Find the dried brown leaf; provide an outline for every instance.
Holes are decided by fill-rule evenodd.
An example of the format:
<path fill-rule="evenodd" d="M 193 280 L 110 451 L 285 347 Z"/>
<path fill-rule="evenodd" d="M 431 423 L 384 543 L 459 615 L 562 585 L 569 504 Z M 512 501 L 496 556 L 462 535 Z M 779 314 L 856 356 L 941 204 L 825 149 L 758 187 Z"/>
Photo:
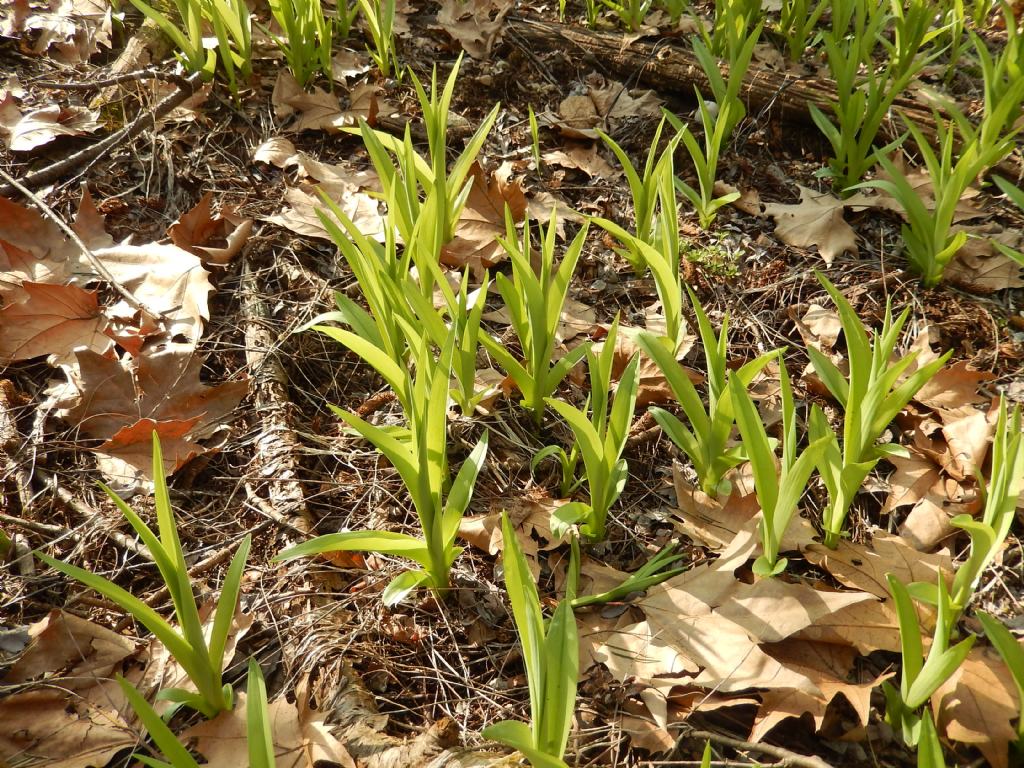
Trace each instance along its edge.
<path fill-rule="evenodd" d="M 475 59 L 485 59 L 490 56 L 491 51 L 501 32 L 505 18 L 514 6 L 514 0 L 441 0 L 437 18 L 438 24 Z"/>
<path fill-rule="evenodd" d="M 0 364 L 53 354 L 55 364 L 72 361 L 75 350 L 85 349 L 101 354 L 110 349 L 114 343 L 104 333 L 106 323 L 98 304 L 97 293 L 72 286 L 26 282 L 21 285 L 25 298 L 0 309 Z"/>

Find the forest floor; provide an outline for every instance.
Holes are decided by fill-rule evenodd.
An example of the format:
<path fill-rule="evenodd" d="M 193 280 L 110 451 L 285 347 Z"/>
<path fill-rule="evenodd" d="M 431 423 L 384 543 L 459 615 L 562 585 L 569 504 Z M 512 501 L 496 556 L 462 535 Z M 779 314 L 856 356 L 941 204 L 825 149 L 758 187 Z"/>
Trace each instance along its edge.
<path fill-rule="evenodd" d="M 51 210 L 0 182 L 0 351 L 10 362 L 0 375 L 0 540 L 8 550 L 0 578 L 0 765 L 129 765 L 140 728 L 97 678 L 131 670 L 152 688 L 181 674 L 122 610 L 30 557 L 35 548 L 106 576 L 165 614 L 170 598 L 126 522 L 95 481 L 103 479 L 152 520 L 149 434 L 161 433 L 181 537 L 194 580 L 213 595 L 241 538 L 253 534 L 228 680 L 241 680 L 249 656 L 259 659 L 282 717 L 295 725 L 293 766 L 318 756 L 342 765 L 496 765 L 504 752 L 479 736 L 489 722 L 528 718 L 528 693 L 499 567 L 498 514 L 509 510 L 547 600 L 558 596 L 567 554 L 548 528 L 548 514 L 560 504 L 556 466 L 529 462 L 543 446 L 572 438 L 554 418 L 538 434 L 498 373 L 500 395 L 473 417 L 453 417 L 449 442 L 453 464 L 461 462 L 486 427 L 491 447 L 462 532 L 468 547 L 454 567 L 455 594 L 442 606 L 425 595 L 385 609 L 379 593 L 404 564 L 395 558 L 350 553 L 276 564 L 271 557 L 312 534 L 366 528 L 415 531 L 415 520 L 396 472 L 367 444 L 344 432 L 329 403 L 387 424 L 401 415 L 375 374 L 342 346 L 314 332 L 293 332 L 332 307 L 335 290 L 358 297 L 355 281 L 314 213 L 319 186 L 362 226 L 381 227 L 369 160 L 360 137 L 341 130 L 362 116 L 388 131 L 423 133 L 412 83 L 377 77 L 357 37 L 340 42 L 335 89 L 303 93 L 282 77 L 284 63 L 265 45 L 237 105 L 223 86 L 203 86 L 168 114 L 153 115 L 160 100 L 192 86 L 180 77 L 135 77 L 103 86 L 140 19 L 109 32 L 93 3 L 71 29 L 0 18 L 0 169 L 23 182 L 147 114 L 137 134 L 31 188 Z M 766 594 L 743 560 L 714 598 L 681 576 L 626 602 L 580 611 L 581 679 L 568 763 L 579 766 L 690 765 L 711 737 L 717 759 L 732 765 L 912 765 L 915 757 L 885 722 L 880 681 L 899 669 L 899 636 L 881 576 L 888 570 L 922 579 L 963 559 L 966 537 L 950 536 L 949 516 L 980 507 L 978 475 L 991 434 L 996 395 L 1024 403 L 1024 294 L 1018 269 L 991 252 L 972 252 L 939 288 L 924 289 L 900 256 L 900 217 L 882 206 L 844 207 L 817 176 L 829 147 L 810 122 L 785 118 L 769 105 L 747 115 L 720 162 L 718 179 L 745 194 L 705 231 L 686 207 L 680 221 L 688 280 L 718 328 L 728 313 L 730 367 L 780 346 L 799 401 L 835 408 L 808 368 L 808 344 L 840 357 L 844 348 L 834 306 L 814 274 L 819 269 L 839 287 L 867 326 L 880 327 L 886 309 L 910 311 L 905 348 L 952 353 L 944 378 L 896 419 L 892 438 L 912 447 L 911 458 L 881 463 L 851 512 L 852 539 L 836 555 L 814 541 L 825 490 L 812 484 L 784 579 Z M 505 269 L 492 237 L 505 231 L 499 207 L 506 202 L 545 222 L 555 208 L 567 242 L 587 215 L 630 223 L 631 197 L 617 160 L 592 132 L 602 128 L 642 164 L 664 107 L 694 125 L 691 83 L 656 83 L 574 43 L 540 49 L 524 31 L 534 22 L 557 30 L 557 4 L 525 8 L 489 26 L 470 20 L 446 29 L 428 3 L 414 3 L 399 14 L 398 59 L 424 80 L 435 64 L 443 79 L 466 47 L 449 123 L 455 149 L 499 100 L 502 109 L 480 155 L 468 225 L 450 267 Z M 739 490 L 719 501 L 699 494 L 685 459 L 645 412 L 646 403 L 664 402 L 664 382 L 648 367 L 626 454 L 630 477 L 611 515 L 608 539 L 588 548 L 583 583 L 606 584 L 678 541 L 687 567 L 709 573 L 737 548 L 755 510 Z M 981 643 L 939 704 L 950 764 L 1008 765 L 1007 745 L 1015 733 L 1016 695 L 995 653 Z M 623 326 L 642 327 L 659 311 L 654 282 L 634 275 L 598 227 L 589 228 L 560 339 L 566 347 L 603 336 L 617 313 Z M 1000 558 L 986 572 L 975 605 L 1024 630 L 1024 552 L 1014 530 Z M 79 314 L 26 340 L 8 293 L 26 282 L 76 288 Z M 161 313 L 161 336 L 107 283 L 91 291 L 57 218 L 70 223 L 88 248 L 116 252 L 111 269 L 136 300 Z M 1018 238 L 1023 216 L 988 188 L 967 200 L 964 221 Z M 179 714 L 173 723 L 212 764 L 238 765 L 228 724 L 217 731 Z M 778 392 L 778 372 L 769 370 L 753 387 L 766 414 Z M 967 73 L 951 84 L 962 104 L 978 101 L 981 85 Z M 664 26 L 636 44 L 683 45 L 687 36 Z M 786 73 L 768 38 L 753 67 Z M 528 107 L 541 117 L 539 169 L 534 161 Z M 582 403 L 583 372 L 562 386 L 565 398 Z M 502 4 L 478 0 L 469 6 L 492 16 Z M 704 370 L 697 343 L 683 363 Z M 500 336 L 500 313 L 484 321 Z M 799 234 L 776 232 L 785 219 Z"/>

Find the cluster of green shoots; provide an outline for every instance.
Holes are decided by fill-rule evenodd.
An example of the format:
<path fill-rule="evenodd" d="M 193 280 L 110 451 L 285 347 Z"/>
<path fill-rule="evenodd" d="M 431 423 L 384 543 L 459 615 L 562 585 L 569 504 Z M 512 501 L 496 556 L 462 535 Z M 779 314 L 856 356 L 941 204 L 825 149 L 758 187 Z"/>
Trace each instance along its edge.
<path fill-rule="evenodd" d="M 341 0 L 333 14 L 326 14 L 321 0 L 268 0 L 271 15 L 281 33 L 264 29 L 283 54 L 288 67 L 300 85 L 307 86 L 318 72 L 332 85 L 332 49 L 335 38 L 347 38 L 357 17 L 361 14 L 368 39 L 367 50 L 383 78 L 400 75 L 394 31 L 396 0 Z M 128 0 L 168 37 L 174 48 L 176 57 L 187 72 L 200 74 L 207 81 L 212 80 L 219 67 L 237 103 L 241 89 L 252 78 L 252 15 L 245 0 L 173 0 L 173 7 L 166 12 L 145 0 Z M 203 41 L 211 29 L 216 39 L 216 46 L 211 47 Z"/>
<path fill-rule="evenodd" d="M 243 573 L 251 543 L 249 535 L 242 540 L 225 574 L 220 595 L 212 614 L 212 621 L 207 628 L 190 579 L 170 500 L 170 494 L 162 471 L 163 461 L 159 437 L 153 432 L 153 460 L 157 533 L 113 491 L 100 484 L 148 549 L 171 598 L 176 627 L 144 602 L 126 590 L 101 576 L 37 552 L 37 556 L 47 564 L 99 593 L 130 615 L 153 634 L 185 672 L 194 690 L 167 687 L 157 693 L 155 700 L 171 702 L 172 708 L 163 716 L 124 678 L 118 677 L 124 694 L 167 762 L 144 755 L 135 755 L 143 764 L 165 768 L 190 768 L 198 764 L 166 725 L 166 719 L 179 707 L 188 707 L 209 718 L 235 707 L 234 689 L 224 678 L 229 637 L 238 606 Z M 247 689 L 247 723 L 250 767 L 271 768 L 275 765 L 264 682 L 259 665 L 250 659 Z"/>

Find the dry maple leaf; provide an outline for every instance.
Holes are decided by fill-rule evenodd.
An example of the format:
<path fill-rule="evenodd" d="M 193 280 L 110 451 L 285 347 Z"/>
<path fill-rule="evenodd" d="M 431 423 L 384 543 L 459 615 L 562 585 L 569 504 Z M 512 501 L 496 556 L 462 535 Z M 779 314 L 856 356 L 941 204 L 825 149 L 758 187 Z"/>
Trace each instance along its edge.
<path fill-rule="evenodd" d="M 1024 287 L 1021 264 L 1010 259 L 994 247 L 991 241 L 995 239 L 1005 245 L 1019 249 L 1021 242 L 1021 234 L 1014 229 L 1005 230 L 997 226 L 958 228 L 972 235 L 947 266 L 943 274 L 943 280 L 973 292 L 986 294 L 1001 290 Z"/>
<path fill-rule="evenodd" d="M 0 364 L 48 355 L 54 355 L 54 364 L 70 362 L 76 350 L 84 349 L 103 354 L 114 344 L 104 333 L 106 320 L 101 313 L 95 291 L 87 291 L 75 286 L 25 282 L 21 286 L 27 297 L 0 309 Z"/>
<path fill-rule="evenodd" d="M 501 512 L 506 511 L 516 532 L 519 545 L 527 559 L 531 571 L 536 579 L 540 571 L 539 552 L 552 550 L 561 543 L 550 531 L 550 517 L 558 507 L 568 503 L 567 499 L 559 500 L 550 498 L 540 489 L 535 489 L 525 495 L 504 503 L 499 510 L 482 515 L 465 517 L 459 527 L 459 536 L 472 545 L 493 555 L 504 550 L 501 529 Z"/>
<path fill-rule="evenodd" d="M 523 220 L 527 207 L 525 195 L 518 182 L 503 181 L 496 173 L 488 177 L 478 163 L 474 163 L 469 174 L 472 184 L 465 206 L 455 227 L 454 239 L 443 247 L 440 258 L 445 265 L 461 268 L 468 264 L 478 278 L 482 276 L 484 270 L 503 260 L 506 256 L 505 251 L 495 238 L 506 233 L 505 210 L 507 206 L 515 223 Z"/>
<path fill-rule="evenodd" d="M 1010 679 L 1003 661 L 992 648 L 975 646 L 950 678 L 937 689 L 931 700 L 938 724 L 944 729 L 949 740 L 976 745 L 992 768 L 1009 768 L 1008 745 L 1017 740 L 1017 732 L 1013 724 L 1020 712 L 1016 689 Z"/>
<path fill-rule="evenodd" d="M 318 183 L 306 183 L 287 189 L 284 199 L 289 208 L 271 216 L 266 220 L 302 235 L 330 240 L 330 236 L 317 214 L 318 209 L 327 212 L 320 195 L 324 194 L 342 210 L 364 235 L 383 242 L 386 223 L 380 212 L 378 200 L 363 189 L 379 190 L 379 180 L 374 172 L 359 171 L 344 165 L 331 165 L 317 161 L 300 152 L 294 156 L 300 173 Z"/>
<path fill-rule="evenodd" d="M 505 18 L 515 5 L 514 0 L 441 0 L 441 6 L 437 15 L 437 21 L 440 27 L 454 39 L 475 59 L 485 59 L 489 57 L 494 44 L 498 40 Z"/>
<path fill-rule="evenodd" d="M 547 111 L 537 115 L 538 123 L 558 129 L 562 134 L 570 138 L 596 140 L 600 138 L 597 128 L 613 135 L 619 122 L 625 119 L 645 116 L 654 117 L 660 115 L 661 102 L 653 91 L 635 91 L 631 94 L 621 82 L 607 82 L 599 75 L 588 77 L 586 93 L 573 93 L 560 102 L 557 114 Z"/>
<path fill-rule="evenodd" d="M 145 349 L 140 357 L 133 360 L 110 359 L 89 351 L 78 351 L 78 366 L 70 370 L 71 381 L 57 396 L 58 415 L 77 428 L 80 435 L 105 441 L 98 449 L 100 468 L 113 481 L 121 483 L 120 488 L 138 488 L 152 475 L 151 458 L 152 432 L 157 431 L 164 443 L 165 473 L 169 474 L 191 456 L 203 453 L 208 449 L 198 442 L 217 431 L 248 390 L 248 380 L 226 382 L 212 387 L 200 382 L 202 358 L 194 354 L 190 345 L 167 344 Z"/>
<path fill-rule="evenodd" d="M 860 725 L 868 725 L 870 716 L 872 690 L 884 680 L 893 676 L 894 672 L 885 673 L 872 680 L 854 683 L 848 682 L 858 654 L 852 649 L 842 646 L 789 639 L 784 643 L 778 643 L 767 649 L 772 656 L 789 668 L 799 671 L 815 683 L 821 692 L 820 696 L 796 690 L 774 690 L 761 693 L 761 704 L 752 730 L 748 738 L 754 742 L 760 741 L 777 725 L 786 719 L 809 714 L 813 719 L 816 731 L 820 731 L 825 719 L 828 707 L 835 697 L 841 695 L 848 701 L 857 715 Z"/>
<path fill-rule="evenodd" d="M 168 228 L 168 235 L 174 244 L 201 258 L 208 264 L 225 265 L 240 251 L 251 233 L 253 220 L 238 215 L 236 207 L 229 205 L 222 205 L 218 214 L 213 215 L 211 210 L 212 192 L 207 192 L 196 205 Z"/>
<path fill-rule="evenodd" d="M 762 206 L 764 214 L 775 219 L 776 224 L 775 235 L 784 243 L 802 248 L 815 246 L 827 265 L 831 265 L 836 256 L 848 251 L 855 256 L 858 252 L 855 233 L 843 217 L 845 207 L 868 207 L 873 199 L 861 193 L 844 201 L 828 193 L 821 193 L 798 184 L 801 199 L 798 204 L 767 203 Z"/>
<path fill-rule="evenodd" d="M 0 298 L 7 302 L 22 294 L 20 287 L 23 282 L 62 284 L 73 282 L 82 283 L 81 275 L 91 273 L 91 267 L 80 250 L 66 239 L 63 233 L 54 223 L 37 212 L 0 196 Z"/>
<path fill-rule="evenodd" d="M 209 273 L 202 266 L 200 258 L 172 244 L 151 243 L 146 245 L 119 245 L 94 251 L 94 255 L 126 290 L 153 315 L 163 319 L 168 334 L 173 338 L 182 336 L 194 345 L 202 335 L 203 321 L 209 319 L 208 298 L 214 289 L 209 279 Z M 136 316 L 136 310 L 123 301 L 107 309 L 108 316 L 130 318 Z"/>

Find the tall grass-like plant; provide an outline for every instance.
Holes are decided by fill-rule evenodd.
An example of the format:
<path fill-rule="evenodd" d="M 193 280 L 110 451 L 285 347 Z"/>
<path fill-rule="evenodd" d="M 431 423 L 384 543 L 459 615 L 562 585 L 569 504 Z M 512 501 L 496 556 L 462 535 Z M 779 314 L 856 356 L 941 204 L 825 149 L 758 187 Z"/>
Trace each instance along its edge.
<path fill-rule="evenodd" d="M 412 231 L 419 219 L 421 205 L 433 196 L 437 198 L 437 240 L 441 246 L 453 238 L 455 227 L 470 191 L 467 179 L 478 154 L 500 110 L 500 103 L 495 106 L 466 143 L 465 148 L 448 171 L 448 117 L 462 58 L 461 53 L 443 87 L 439 92 L 436 66 L 432 73 L 429 89 L 410 72 L 419 101 L 428 140 L 428 157 L 417 154 L 408 127 L 402 140 L 385 132 L 372 129 L 363 121 L 358 129 L 382 184 L 385 198 L 390 198 L 392 189 L 396 194 L 397 208 L 388 211 L 406 244 L 412 243 Z M 421 230 L 420 236 L 431 234 L 429 230 Z"/>
<path fill-rule="evenodd" d="M 198 692 L 181 689 L 163 689 L 158 698 L 189 707 L 212 719 L 218 712 L 231 709 L 233 704 L 233 688 L 222 679 L 229 633 L 238 604 L 242 576 L 251 541 L 249 535 L 243 539 L 227 570 L 213 617 L 212 627 L 207 639 L 189 576 L 163 472 L 162 453 L 158 436 L 154 431 L 152 464 L 154 471 L 155 498 L 158 528 L 158 535 L 122 500 L 110 489 L 100 484 L 148 548 L 170 595 L 179 627 L 175 628 L 145 603 L 105 578 L 38 552 L 39 558 L 55 569 L 79 581 L 119 606 L 149 630 L 179 664 Z"/>
<path fill-rule="evenodd" d="M 244 0 L 174 0 L 174 7 L 181 23 L 180 28 L 172 18 L 142 0 L 130 0 L 135 7 L 154 23 L 171 41 L 176 49 L 176 56 L 188 72 L 201 73 L 206 81 L 214 77 L 218 57 L 224 71 L 230 91 L 237 103 L 240 89 L 239 79 L 248 80 L 252 75 L 252 48 L 250 11 Z M 217 40 L 216 50 L 207 50 L 203 40 L 203 22 L 211 25 Z"/>
<path fill-rule="evenodd" d="M 808 46 L 816 27 L 824 12 L 829 6 L 829 0 L 818 0 L 814 3 L 807 0 L 783 0 L 780 15 L 780 19 L 775 30 L 785 39 L 788 58 L 792 64 L 799 62 Z"/>
<path fill-rule="evenodd" d="M 274 559 L 283 560 L 336 551 L 371 551 L 407 558 L 416 562 L 419 568 L 403 572 L 390 582 L 381 597 L 386 605 L 397 604 L 419 585 L 429 587 L 441 598 L 447 593 L 451 565 L 463 548 L 454 545 L 460 523 L 471 499 L 474 485 L 486 455 L 488 442 L 486 433 L 475 446 L 453 481 L 450 476 L 447 454 L 447 408 L 449 380 L 456 339 L 452 332 L 439 357 L 435 358 L 427 341 L 421 340 L 414 351 L 415 373 L 391 360 L 369 341 L 345 329 L 333 329 L 333 336 L 372 366 L 387 382 L 405 408 L 406 428 L 401 435 L 371 424 L 356 414 L 337 408 L 332 409 L 349 427 L 376 447 L 397 470 L 412 500 L 421 528 L 421 537 L 386 531 L 355 531 L 323 535 L 283 551 Z"/>
<path fill-rule="evenodd" d="M 723 479 L 726 472 L 747 459 L 743 446 L 729 443 L 735 420 L 735 409 L 728 381 L 727 356 L 728 316 L 724 319 L 721 331 L 717 336 L 697 297 L 687 288 L 696 317 L 706 364 L 707 406 L 675 356 L 659 338 L 647 333 L 638 334 L 638 345 L 658 365 L 689 423 L 689 427 L 666 409 L 655 407 L 649 409 L 656 421 L 675 444 L 691 461 L 703 491 L 712 496 L 728 492 L 729 486 Z M 754 377 L 773 357 L 775 353 L 767 353 L 747 363 L 731 374 L 745 388 Z"/>
<path fill-rule="evenodd" d="M 284 34 L 282 38 L 272 35 L 275 43 L 283 52 L 289 67 L 297 82 L 304 87 L 317 71 L 321 72 L 329 83 L 333 83 L 331 59 L 334 31 L 334 21 L 324 16 L 321 0 L 268 0 L 271 13 Z M 343 0 L 338 14 L 348 14 Z"/>
<path fill-rule="evenodd" d="M 772 577 L 784 572 L 788 559 L 780 557 L 781 541 L 794 515 L 809 478 L 825 448 L 825 439 L 815 441 L 798 454 L 796 412 L 788 376 L 780 353 L 779 357 L 782 416 L 781 460 L 777 469 L 773 446 L 745 384 L 737 377 L 732 377 L 729 383 L 730 394 L 736 414 L 736 420 L 753 473 L 755 491 L 761 511 L 760 530 L 763 554 L 754 562 L 753 572 L 760 577 Z"/>
<path fill-rule="evenodd" d="M 916 73 L 918 59 L 912 58 L 907 61 L 909 69 L 900 70 L 892 58 L 879 69 L 873 64 L 873 53 L 889 18 L 888 6 L 882 3 L 863 2 L 859 0 L 836 0 L 832 8 L 833 26 L 823 37 L 830 71 L 836 85 L 836 101 L 831 105 L 835 124 L 815 105 L 810 105 L 812 118 L 831 146 L 833 154 L 828 161 L 827 175 L 831 177 L 837 190 L 847 196 L 879 158 L 892 151 L 902 140 L 897 140 L 882 148 L 876 148 L 875 143 L 882 122 L 888 115 L 894 102 Z M 905 62 L 898 52 L 895 61 Z"/>
<path fill-rule="evenodd" d="M 666 173 L 673 177 L 673 155 L 682 137 L 680 131 L 673 137 L 662 151 L 658 152 L 665 122 L 664 117 L 654 131 L 642 171 L 633 166 L 627 153 L 608 135 L 599 131 L 601 138 L 618 159 L 623 169 L 632 198 L 634 214 L 634 236 L 642 242 L 657 248 L 657 214 L 662 181 Z M 643 275 L 647 267 L 646 262 L 635 254 L 633 249 L 624 249 L 618 251 L 631 265 L 638 276 Z"/>
<path fill-rule="evenodd" d="M 572 724 L 579 670 L 577 627 L 571 601 L 575 596 L 579 565 L 577 546 L 574 542 L 565 595 L 546 624 L 539 595 L 534 580 L 507 515 L 502 513 L 502 528 L 504 548 L 502 559 L 506 586 L 520 642 L 529 691 L 530 707 L 530 725 L 517 721 L 503 721 L 484 728 L 483 736 L 520 751 L 535 768 L 566 768 L 563 758 Z"/>
<path fill-rule="evenodd" d="M 925 657 L 917 614 L 909 589 L 892 574 L 885 575 L 894 601 L 900 630 L 902 663 L 899 689 L 885 681 L 882 686 L 886 702 L 886 720 L 900 732 L 907 746 L 917 746 L 923 733 L 921 711 L 933 694 L 956 670 L 966 657 L 976 638 L 972 635 L 951 647 L 950 641 L 956 622 L 943 574 L 939 573 L 936 587 L 938 612 L 932 642 Z"/>
<path fill-rule="evenodd" d="M 891 306 L 887 304 L 881 332 L 868 332 L 848 301 L 829 280 L 819 273 L 818 278 L 836 304 L 847 346 L 849 376 L 844 375 L 829 358 L 816 349 L 808 348 L 808 354 L 818 375 L 844 410 L 841 447 L 822 410 L 814 407 L 809 421 L 811 440 L 828 439 L 819 467 L 820 474 L 828 492 L 829 501 L 823 512 L 824 543 L 834 550 L 844 534 L 844 525 L 850 506 L 868 474 L 882 458 L 892 455 L 905 455 L 905 450 L 894 444 L 878 445 L 877 441 L 892 421 L 924 384 L 936 374 L 950 356 L 950 351 L 903 378 L 918 355 L 913 353 L 894 361 L 894 354 L 909 313 L 909 308 L 893 320 Z"/>
<path fill-rule="evenodd" d="M 621 374 L 614 398 L 609 399 L 618 325 L 616 317 L 599 354 L 589 348 L 587 355 L 591 390 L 589 398 L 589 414 L 557 399 L 549 398 L 545 401 L 569 424 L 584 463 L 589 494 L 589 504 L 572 503 L 561 506 L 552 514 L 552 532 L 560 537 L 569 526 L 579 523 L 581 534 L 593 540 L 604 539 L 608 510 L 621 494 L 628 476 L 628 464 L 622 456 L 632 421 L 637 396 L 639 356 L 634 355 Z"/>
<path fill-rule="evenodd" d="M 732 63 L 739 58 L 739 53 L 748 39 L 752 30 L 757 26 L 762 14 L 761 0 L 714 0 L 714 19 L 711 34 L 703 33 L 707 45 L 715 55 Z"/>
<path fill-rule="evenodd" d="M 633 32 L 639 31 L 653 4 L 653 0 L 601 0 L 605 7 L 615 14 L 621 23 Z"/>
<path fill-rule="evenodd" d="M 393 29 L 395 16 L 395 0 L 356 0 L 365 22 L 373 46 L 367 45 L 367 50 L 377 67 L 382 77 L 387 78 L 391 77 L 392 71 L 400 72 Z"/>
<path fill-rule="evenodd" d="M 522 241 L 518 238 L 512 216 L 506 211 L 507 237 L 498 239 L 512 263 L 512 279 L 498 272 L 495 281 L 510 316 L 510 321 L 522 351 L 522 362 L 498 340 L 485 334 L 480 337 L 480 342 L 513 380 L 522 395 L 522 404 L 530 412 L 537 429 L 542 425 L 546 402 L 569 372 L 587 353 L 589 344 L 580 344 L 555 361 L 556 337 L 571 279 L 584 244 L 588 226 L 584 225 L 565 251 L 559 264 L 555 264 L 556 236 L 556 217 L 553 211 L 546 229 L 538 224 L 538 250 L 534 252 L 531 242 L 531 224 L 528 217 L 524 223 Z M 537 258 L 537 270 L 533 267 L 532 258 Z"/>
<path fill-rule="evenodd" d="M 910 268 L 921 276 L 925 286 L 934 287 L 941 281 L 946 268 L 966 242 L 967 233 L 953 226 L 957 206 L 964 193 L 984 171 L 997 163 L 1013 149 L 1013 134 L 1004 136 L 991 145 L 983 145 L 980 135 L 967 140 L 960 149 L 958 156 L 954 154 L 956 139 L 954 132 L 937 117 L 938 153 L 930 147 L 928 138 L 911 122 L 906 123 L 924 160 L 934 196 L 934 205 L 930 206 L 923 201 L 904 171 L 883 154 L 877 157 L 888 178 L 868 181 L 856 186 L 882 189 L 898 202 L 906 218 L 901 230 Z"/>

